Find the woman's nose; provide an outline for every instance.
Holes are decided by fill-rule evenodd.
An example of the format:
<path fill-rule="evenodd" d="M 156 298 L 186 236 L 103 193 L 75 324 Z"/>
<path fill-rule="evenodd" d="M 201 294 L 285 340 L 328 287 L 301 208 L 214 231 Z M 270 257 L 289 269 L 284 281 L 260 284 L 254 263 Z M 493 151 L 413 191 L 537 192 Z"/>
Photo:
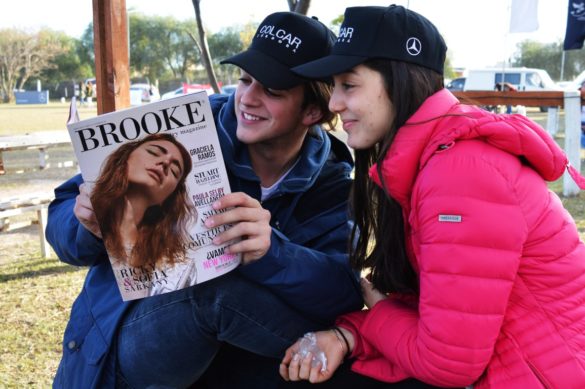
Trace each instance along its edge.
<path fill-rule="evenodd" d="M 167 173 L 170 166 L 171 160 L 170 156 L 164 155 L 161 158 L 158 163 L 161 165 L 165 174 Z"/>

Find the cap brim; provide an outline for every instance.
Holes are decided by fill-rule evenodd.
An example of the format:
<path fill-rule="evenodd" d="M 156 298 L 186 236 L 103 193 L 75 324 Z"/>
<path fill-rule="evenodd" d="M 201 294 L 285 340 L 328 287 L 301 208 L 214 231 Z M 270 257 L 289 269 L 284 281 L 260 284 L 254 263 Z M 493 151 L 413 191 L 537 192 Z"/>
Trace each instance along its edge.
<path fill-rule="evenodd" d="M 238 66 L 249 74 L 255 79 L 259 81 L 262 85 L 268 88 L 279 90 L 289 89 L 305 82 L 306 80 L 292 72 L 289 68 L 271 57 L 253 49 L 250 49 L 221 61 L 220 64 L 232 64 Z"/>
<path fill-rule="evenodd" d="M 337 74 L 343 73 L 364 62 L 369 58 L 367 57 L 358 56 L 336 55 L 334 54 L 307 63 L 293 68 L 292 71 L 300 76 L 312 79 L 325 79 Z"/>

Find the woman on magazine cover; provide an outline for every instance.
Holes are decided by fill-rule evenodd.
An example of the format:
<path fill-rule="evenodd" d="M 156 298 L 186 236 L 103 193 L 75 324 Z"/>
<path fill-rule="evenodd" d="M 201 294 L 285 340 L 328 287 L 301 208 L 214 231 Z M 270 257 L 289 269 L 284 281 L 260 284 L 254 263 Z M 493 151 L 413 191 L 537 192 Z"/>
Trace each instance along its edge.
<path fill-rule="evenodd" d="M 476 388 L 585 388 L 585 246 L 571 217 L 556 194 L 548 189 L 546 181 L 558 180 L 566 170 L 583 189 L 585 182 L 553 139 L 534 122 L 520 115 L 498 115 L 461 103 L 442 85 L 446 45 L 434 25 L 421 15 L 399 6 L 348 8 L 331 55 L 295 68 L 299 74 L 318 79 L 334 76 L 334 90 L 328 106 L 341 117 L 349 145 L 356 150 L 356 169 L 352 202 L 355 221 L 350 242 L 357 242 L 349 254 L 354 268 L 371 270 L 368 280 L 362 279 L 362 288 L 368 309 L 341 316 L 332 330 L 317 333 L 317 343 L 327 356 L 327 370 L 298 354 L 299 341 L 288 350 L 279 370 L 286 380 L 327 381 L 346 357 L 353 359 L 352 371 L 389 383 L 412 378 L 442 387 L 472 386 Z M 323 387 L 344 387 L 339 383 Z"/>
<path fill-rule="evenodd" d="M 173 135 L 160 133 L 147 136 L 137 141 L 125 143 L 108 156 L 103 165 L 99 176 L 91 193 L 91 199 L 105 244 L 110 256 L 134 266 L 151 265 L 180 262 L 185 256 L 185 243 L 189 241 L 187 226 L 196 216 L 196 211 L 187 195 L 185 180 L 192 167 L 191 157 L 182 144 Z"/>

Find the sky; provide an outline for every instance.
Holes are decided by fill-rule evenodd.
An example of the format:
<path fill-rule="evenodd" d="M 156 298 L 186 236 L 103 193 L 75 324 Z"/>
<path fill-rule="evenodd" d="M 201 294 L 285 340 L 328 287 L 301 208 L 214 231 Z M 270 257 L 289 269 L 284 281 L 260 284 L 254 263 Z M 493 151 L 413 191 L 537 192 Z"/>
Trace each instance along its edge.
<path fill-rule="evenodd" d="M 399 4 L 422 14 L 435 24 L 447 42 L 449 56 L 454 67 L 471 68 L 493 66 L 511 59 L 518 43 L 527 39 L 548 43 L 564 40 L 569 0 L 538 0 L 538 30 L 533 32 L 509 33 L 511 5 L 512 0 L 407 0 L 403 1 L 357 0 L 312 0 L 308 15 L 315 16 L 328 25 L 349 6 Z M 62 31 L 71 36 L 79 38 L 92 19 L 92 0 L 11 0 L 10 9 L 0 12 L 0 29 L 18 27 L 32 32 L 43 26 Z M 287 0 L 201 0 L 201 9 L 205 27 L 211 32 L 218 32 L 221 28 L 253 22 L 260 23 L 265 16 L 273 12 L 287 10 Z M 147 15 L 172 16 L 181 20 L 195 17 L 191 0 L 125 0 L 128 11 L 140 12 Z"/>

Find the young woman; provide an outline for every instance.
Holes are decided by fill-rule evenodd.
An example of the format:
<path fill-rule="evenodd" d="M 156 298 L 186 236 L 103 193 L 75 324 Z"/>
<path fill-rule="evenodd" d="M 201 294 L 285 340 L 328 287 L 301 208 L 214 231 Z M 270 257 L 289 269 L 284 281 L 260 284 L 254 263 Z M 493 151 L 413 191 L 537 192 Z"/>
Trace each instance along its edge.
<path fill-rule="evenodd" d="M 103 165 L 99 176 L 91 193 L 91 199 L 104 241 L 110 255 L 133 266 L 150 265 L 159 264 L 163 262 L 171 264 L 184 258 L 185 252 L 184 248 L 189 239 L 187 225 L 194 218 L 196 210 L 187 196 L 185 180 L 191 169 L 192 164 L 189 152 L 170 134 L 154 134 L 133 142 L 125 143 L 108 156 Z"/>
<path fill-rule="evenodd" d="M 380 381 L 395 382 L 410 378 L 444 387 L 472 385 L 476 388 L 585 388 L 585 245 L 580 239 L 575 223 L 557 196 L 548 189 L 546 182 L 558 179 L 567 168 L 583 188 L 585 183 L 553 140 L 542 128 L 523 116 L 491 114 L 474 106 L 462 105 L 443 85 L 443 65 L 447 48 L 437 29 L 423 16 L 399 6 L 347 8 L 340 34 L 330 56 L 294 69 L 301 75 L 318 79 L 333 76 L 334 88 L 329 108 L 340 115 L 349 145 L 356 150 L 356 169 L 352 202 L 355 221 L 351 242 L 356 242 L 350 255 L 353 265 L 360 270 L 371 269 L 367 280 L 362 280 L 362 289 L 368 309 L 341 316 L 334 329 L 317 333 L 317 344 L 327 357 L 326 370 L 318 363 L 312 365 L 311 355 L 300 358 L 298 342 L 288 349 L 279 370 L 286 380 L 327 381 L 346 357 L 353 359 L 352 370 Z"/>

